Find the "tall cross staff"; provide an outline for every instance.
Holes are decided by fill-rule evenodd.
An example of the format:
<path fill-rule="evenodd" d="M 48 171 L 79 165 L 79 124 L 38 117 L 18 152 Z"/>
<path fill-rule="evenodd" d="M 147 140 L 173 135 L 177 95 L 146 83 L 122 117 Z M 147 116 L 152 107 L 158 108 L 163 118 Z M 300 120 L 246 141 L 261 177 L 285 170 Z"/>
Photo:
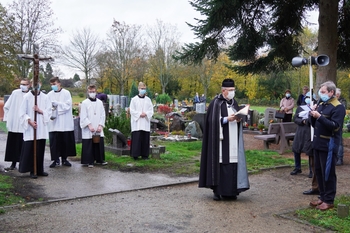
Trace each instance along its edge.
<path fill-rule="evenodd" d="M 18 57 L 22 59 L 29 60 L 33 61 L 33 70 L 34 76 L 33 80 L 34 94 L 34 106 L 38 105 L 37 104 L 37 97 L 39 89 L 38 85 L 39 73 L 39 61 L 49 60 L 53 60 L 54 59 L 50 57 L 40 56 L 38 54 L 38 50 L 36 46 L 34 46 L 34 55 L 24 54 L 19 54 Z M 36 130 L 34 127 L 34 137 L 33 144 L 34 152 L 33 150 L 34 175 L 35 179 L 37 176 L 37 166 L 36 162 L 37 158 L 36 153 L 37 155 L 37 149 L 36 147 L 37 143 L 36 135 L 37 137 Z M 36 123 L 37 119 L 37 113 L 34 109 L 34 120 Z"/>

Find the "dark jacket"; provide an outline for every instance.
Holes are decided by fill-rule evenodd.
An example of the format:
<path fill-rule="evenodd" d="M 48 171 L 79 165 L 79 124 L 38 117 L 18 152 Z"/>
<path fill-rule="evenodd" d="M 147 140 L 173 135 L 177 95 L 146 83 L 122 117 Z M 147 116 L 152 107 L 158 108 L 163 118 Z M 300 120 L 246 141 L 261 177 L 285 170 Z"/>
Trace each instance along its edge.
<path fill-rule="evenodd" d="M 296 153 L 305 153 L 310 156 L 313 155 L 312 147 L 311 134 L 311 125 L 309 121 L 309 119 L 306 119 L 304 124 L 304 120 L 300 117 L 298 116 L 301 111 L 303 111 L 303 109 L 299 106 L 296 111 L 294 117 L 294 122 L 298 125 L 293 142 L 292 151 Z"/>
<path fill-rule="evenodd" d="M 338 99 L 334 97 L 326 102 L 321 102 L 316 110 L 322 115 L 317 119 L 313 117 L 310 117 L 312 125 L 314 129 L 313 148 L 317 150 L 328 151 L 330 139 L 333 138 L 335 146 L 334 148 L 337 152 L 341 137 L 341 131 L 345 115 L 345 109 L 343 105 L 337 100 Z"/>

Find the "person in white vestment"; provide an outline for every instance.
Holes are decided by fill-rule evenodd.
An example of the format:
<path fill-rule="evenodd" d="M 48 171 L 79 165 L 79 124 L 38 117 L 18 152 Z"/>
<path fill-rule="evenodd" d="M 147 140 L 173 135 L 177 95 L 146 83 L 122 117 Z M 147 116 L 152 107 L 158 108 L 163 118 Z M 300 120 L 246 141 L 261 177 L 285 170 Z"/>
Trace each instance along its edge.
<path fill-rule="evenodd" d="M 23 96 L 29 91 L 31 85 L 29 80 L 25 78 L 21 80 L 19 89 L 14 90 L 6 102 L 3 108 L 4 110 L 4 117 L 3 121 L 5 121 L 8 132 L 4 161 L 12 162 L 10 166 L 5 170 L 14 170 L 16 167 L 16 163 L 19 162 L 23 141 L 23 128 L 20 124 L 19 117 L 19 111 L 21 104 L 23 100 Z"/>
<path fill-rule="evenodd" d="M 91 169 L 94 165 L 94 163 L 104 165 L 108 165 L 105 161 L 104 136 L 103 128 L 105 127 L 105 120 L 106 116 L 104 107 L 102 101 L 96 97 L 96 85 L 89 85 L 87 90 L 88 98 L 84 100 L 81 104 L 80 119 L 80 126 L 82 130 L 82 145 L 81 164 L 88 165 Z"/>
<path fill-rule="evenodd" d="M 150 141 L 150 131 L 151 119 L 153 115 L 153 106 L 152 102 L 150 98 L 146 96 L 146 85 L 141 81 L 138 86 L 139 94 L 132 98 L 130 104 L 131 126 L 131 132 L 132 130 L 131 139 L 131 143 L 130 154 L 136 161 L 140 155 L 142 159 L 148 159 L 149 155 Z"/>
<path fill-rule="evenodd" d="M 76 156 L 76 152 L 74 132 L 74 123 L 72 109 L 72 99 L 71 95 L 69 91 L 61 87 L 61 83 L 59 77 L 54 77 L 50 79 L 50 83 L 52 90 L 47 94 L 52 104 L 52 111 L 53 111 L 49 127 L 50 148 L 52 164 L 50 165 L 50 169 L 60 165 L 60 156 L 62 161 L 62 165 L 70 167 L 71 163 L 67 159 L 68 156 Z"/>
<path fill-rule="evenodd" d="M 23 136 L 23 143 L 19 167 L 19 172 L 23 173 L 30 172 L 30 176 L 33 178 L 37 178 L 36 174 L 37 176 L 48 176 L 48 173 L 44 172 L 44 157 L 46 141 L 48 138 L 48 126 L 52 112 L 51 107 L 51 102 L 46 94 L 40 92 L 41 83 L 39 82 L 37 87 L 32 87 L 37 89 L 37 103 L 35 106 L 35 92 L 31 91 L 25 94 L 19 111 L 20 123 L 24 129 Z M 34 173 L 34 143 L 36 143 L 36 162 L 37 174 Z M 34 140 L 34 128 L 36 131 L 36 137 L 35 141 Z M 36 115 L 36 122 L 35 119 L 35 113 Z"/>

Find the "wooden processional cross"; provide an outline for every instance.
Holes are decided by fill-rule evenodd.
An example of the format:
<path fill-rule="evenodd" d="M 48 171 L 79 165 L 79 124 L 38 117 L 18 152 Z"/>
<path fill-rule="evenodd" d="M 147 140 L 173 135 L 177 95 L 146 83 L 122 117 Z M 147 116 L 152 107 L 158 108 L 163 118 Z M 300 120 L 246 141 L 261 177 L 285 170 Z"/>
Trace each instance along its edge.
<path fill-rule="evenodd" d="M 34 100 L 34 104 L 36 107 L 37 103 L 37 97 L 39 89 L 38 83 L 39 75 L 39 61 L 44 61 L 44 60 L 48 61 L 54 59 L 50 57 L 40 56 L 38 54 L 38 49 L 35 49 L 34 54 L 35 55 L 26 54 L 22 54 L 18 55 L 19 58 L 33 61 L 33 80 Z M 33 155 L 34 171 L 34 175 L 33 179 L 37 177 L 37 166 L 36 162 L 37 158 L 36 153 L 37 155 L 36 140 L 37 142 L 36 135 L 36 130 L 34 127 L 34 134 L 33 149 L 34 147 Z M 34 111 L 34 120 L 36 123 L 37 119 L 37 113 L 38 112 Z"/>

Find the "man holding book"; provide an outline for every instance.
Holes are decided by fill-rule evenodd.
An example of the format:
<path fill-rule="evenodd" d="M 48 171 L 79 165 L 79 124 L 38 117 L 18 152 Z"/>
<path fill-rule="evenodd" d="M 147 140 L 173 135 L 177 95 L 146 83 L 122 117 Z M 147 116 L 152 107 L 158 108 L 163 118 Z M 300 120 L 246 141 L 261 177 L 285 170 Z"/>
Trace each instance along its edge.
<path fill-rule="evenodd" d="M 222 83 L 221 93 L 212 100 L 208 108 L 203 138 L 200 169 L 199 187 L 209 188 L 213 190 L 214 194 L 214 200 L 219 200 L 223 198 L 235 200 L 240 193 L 249 189 L 249 184 L 244 147 L 243 134 L 241 118 L 241 114 L 237 114 L 239 110 L 238 103 L 234 100 L 235 90 L 235 85 L 233 79 L 225 79 Z"/>

